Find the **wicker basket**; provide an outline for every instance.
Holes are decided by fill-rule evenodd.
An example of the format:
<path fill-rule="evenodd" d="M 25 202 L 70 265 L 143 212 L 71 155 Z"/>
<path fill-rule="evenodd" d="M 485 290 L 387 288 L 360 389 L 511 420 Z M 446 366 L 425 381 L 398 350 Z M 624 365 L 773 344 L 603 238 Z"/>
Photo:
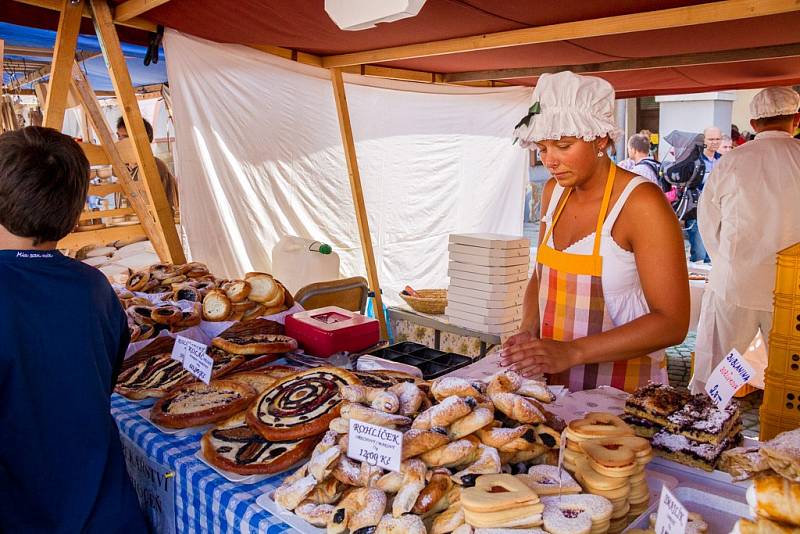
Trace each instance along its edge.
<path fill-rule="evenodd" d="M 420 296 L 411 296 L 401 292 L 400 296 L 415 310 L 422 313 L 433 314 L 443 314 L 447 305 L 447 289 L 422 289 L 415 292 Z"/>

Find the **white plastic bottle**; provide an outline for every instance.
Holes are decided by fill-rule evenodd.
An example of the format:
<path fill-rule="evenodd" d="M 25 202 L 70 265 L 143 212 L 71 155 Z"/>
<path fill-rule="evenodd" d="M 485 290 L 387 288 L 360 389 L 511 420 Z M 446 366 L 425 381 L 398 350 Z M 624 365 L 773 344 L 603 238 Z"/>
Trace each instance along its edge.
<path fill-rule="evenodd" d="M 300 288 L 313 283 L 338 279 L 340 262 L 339 256 L 332 249 L 330 245 L 311 239 L 285 235 L 272 250 L 273 276 L 284 284 L 291 293 L 295 294 Z"/>

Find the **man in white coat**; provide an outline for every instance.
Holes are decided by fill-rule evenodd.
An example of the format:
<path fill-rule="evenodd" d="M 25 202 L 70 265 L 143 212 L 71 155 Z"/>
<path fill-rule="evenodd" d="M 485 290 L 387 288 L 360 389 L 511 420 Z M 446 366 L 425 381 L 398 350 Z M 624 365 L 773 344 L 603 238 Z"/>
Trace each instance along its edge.
<path fill-rule="evenodd" d="M 694 373 L 690 386 L 693 392 L 701 392 L 714 368 L 732 348 L 744 354 L 760 327 L 766 340 L 771 328 L 777 252 L 800 241 L 800 141 L 791 137 L 800 122 L 800 95 L 789 87 L 772 87 L 760 91 L 750 103 L 751 125 L 757 133 L 754 140 L 736 148 L 720 159 L 708 179 L 699 203 L 699 230 L 714 265 L 703 298 L 697 334 Z M 756 372 L 751 384 L 763 388 L 763 372 L 767 362 L 752 362 Z"/>

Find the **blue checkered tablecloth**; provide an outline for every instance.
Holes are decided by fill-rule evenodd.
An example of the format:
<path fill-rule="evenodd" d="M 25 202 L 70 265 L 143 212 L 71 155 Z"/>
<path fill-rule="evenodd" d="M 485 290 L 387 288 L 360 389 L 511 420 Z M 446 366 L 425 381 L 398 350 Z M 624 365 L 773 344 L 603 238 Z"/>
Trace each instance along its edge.
<path fill-rule="evenodd" d="M 289 526 L 257 505 L 256 500 L 261 494 L 279 487 L 285 475 L 273 476 L 254 484 L 232 483 L 199 460 L 194 456 L 200 447 L 199 441 L 201 434 L 179 437 L 164 434 L 136 413 L 145 407 L 114 394 L 112 398 L 111 410 L 121 433 L 135 443 L 151 458 L 175 471 L 175 525 L 178 533 L 233 533 L 272 534 L 294 530 Z"/>

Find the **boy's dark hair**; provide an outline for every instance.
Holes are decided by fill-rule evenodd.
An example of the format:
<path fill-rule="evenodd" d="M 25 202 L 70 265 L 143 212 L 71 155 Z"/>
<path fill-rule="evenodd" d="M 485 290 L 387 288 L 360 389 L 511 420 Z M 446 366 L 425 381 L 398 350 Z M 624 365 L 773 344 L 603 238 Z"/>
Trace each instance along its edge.
<path fill-rule="evenodd" d="M 0 224 L 11 233 L 19 237 L 32 238 L 34 245 L 62 239 L 73 230 L 86 201 L 89 183 L 89 163 L 80 146 L 70 137 L 50 128 L 32 126 L 0 135 Z"/>
<path fill-rule="evenodd" d="M 150 143 L 152 143 L 154 138 L 154 133 L 152 125 L 146 119 L 142 119 L 143 121 L 147 136 Z M 121 128 L 125 128 L 127 132 L 127 127 L 122 116 L 120 116 L 117 121 L 116 127 L 117 129 Z"/>

